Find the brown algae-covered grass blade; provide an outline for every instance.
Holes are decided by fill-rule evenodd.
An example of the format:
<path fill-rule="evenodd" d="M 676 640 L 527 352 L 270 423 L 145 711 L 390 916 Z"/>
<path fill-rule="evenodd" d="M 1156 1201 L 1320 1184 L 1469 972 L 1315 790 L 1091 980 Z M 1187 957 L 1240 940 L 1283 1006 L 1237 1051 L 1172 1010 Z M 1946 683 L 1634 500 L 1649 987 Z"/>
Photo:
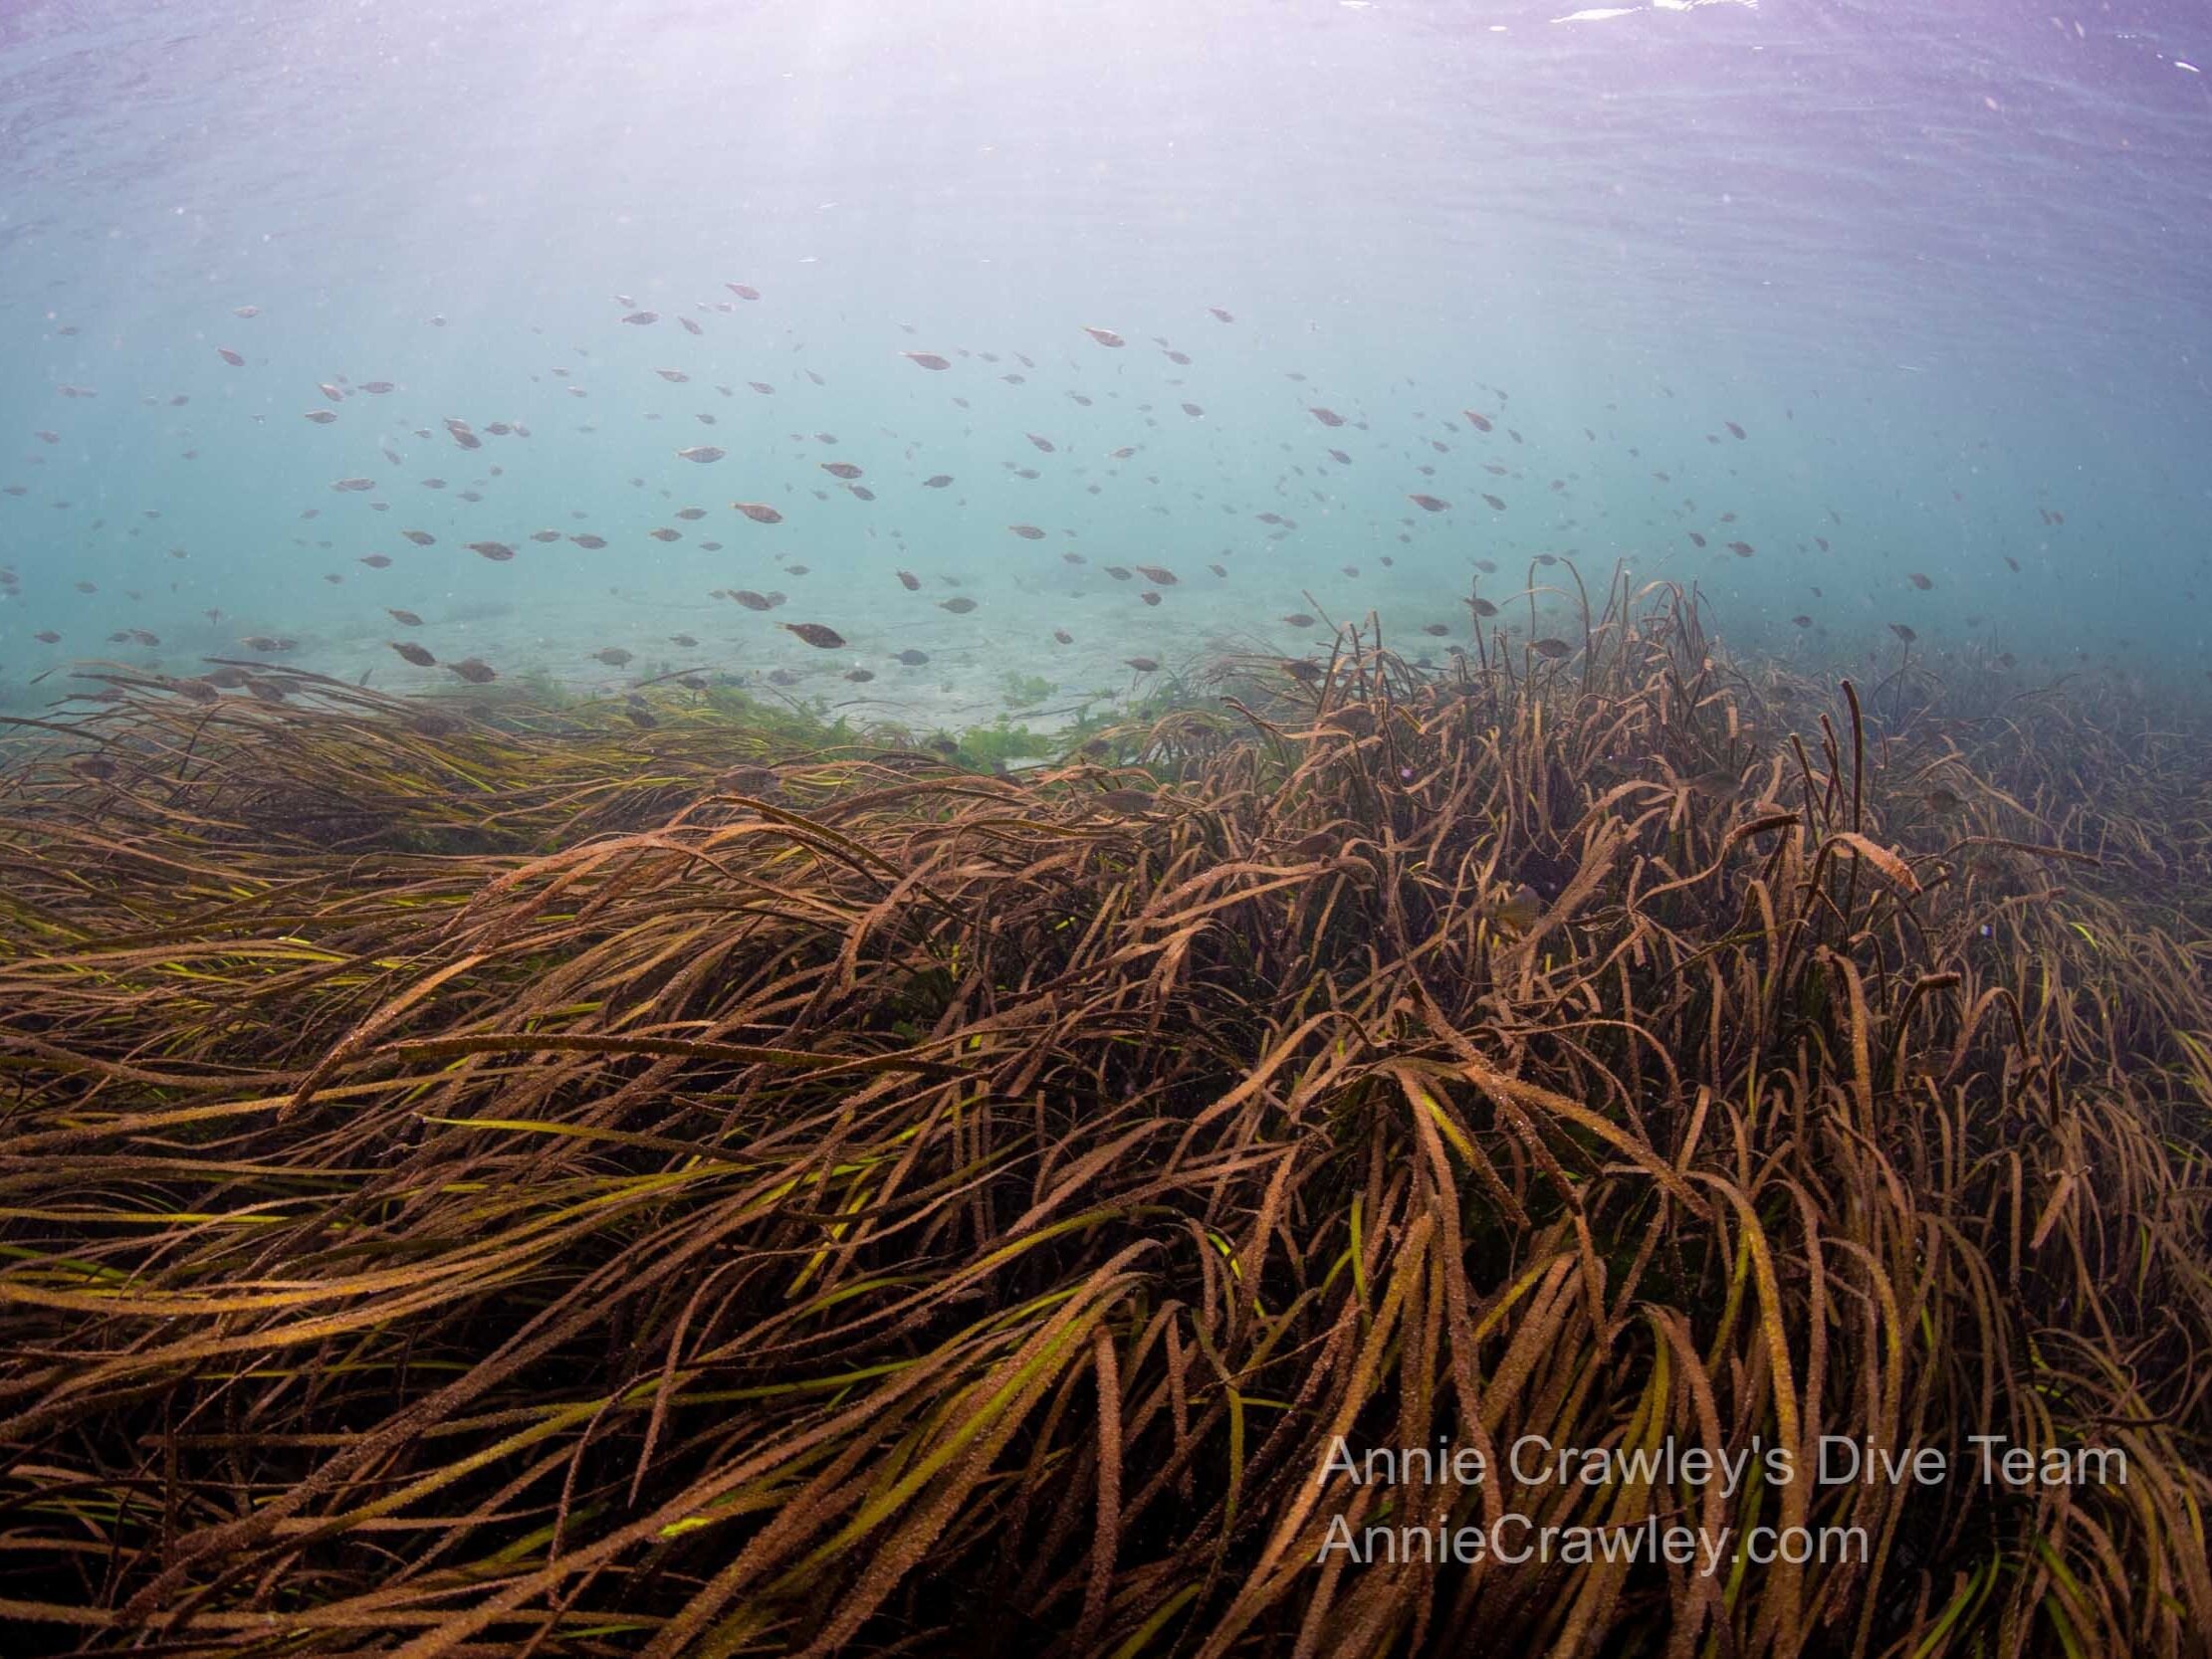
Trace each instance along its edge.
<path fill-rule="evenodd" d="M 441 986 L 476 966 L 484 959 L 481 955 L 471 955 L 443 965 L 386 1003 L 337 1043 L 280 1111 L 277 1118 L 281 1124 L 307 1105 L 323 1081 L 374 1044 L 379 1034 L 397 1024 L 407 1012 L 432 996 Z"/>
<path fill-rule="evenodd" d="M 1840 831 L 1831 837 L 1832 843 L 1848 851 L 1874 868 L 1886 881 L 1906 894 L 1916 896 L 1922 892 L 1921 885 L 1903 858 L 1896 851 L 1881 846 L 1866 836 L 1851 831 Z"/>

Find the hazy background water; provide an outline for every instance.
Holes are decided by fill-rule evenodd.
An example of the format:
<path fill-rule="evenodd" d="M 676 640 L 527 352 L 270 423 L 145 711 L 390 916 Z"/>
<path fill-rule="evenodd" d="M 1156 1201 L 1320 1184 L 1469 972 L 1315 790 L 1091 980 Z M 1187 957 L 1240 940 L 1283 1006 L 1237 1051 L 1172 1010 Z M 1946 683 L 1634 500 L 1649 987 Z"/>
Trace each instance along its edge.
<path fill-rule="evenodd" d="M 386 605 L 421 611 L 430 650 L 621 685 L 584 653 L 615 645 L 654 665 L 804 671 L 804 693 L 934 720 L 986 710 L 1007 669 L 1081 688 L 1125 682 L 1132 651 L 1180 663 L 1231 634 L 1297 647 L 1286 611 L 1381 612 L 1397 637 L 1439 619 L 1463 645 L 1470 559 L 1502 599 L 1541 550 L 1700 582 L 1729 641 L 1827 667 L 1897 651 L 1885 623 L 1914 627 L 1934 661 L 1981 641 L 2035 673 L 2084 667 L 2204 691 L 2212 147 L 2212 12 L 2115 6 L 2051 13 L 1989 4 L 1349 5 L 1336 0 L 693 4 L 8 4 L 0 5 L 0 475 L 1 698 L 56 695 L 59 664 L 106 655 L 181 673 L 250 632 L 298 637 L 288 661 L 392 687 L 453 684 L 392 657 Z M 1157 608 L 1098 568 L 1116 560 L 1177 570 Z M 530 428 L 461 452 L 442 417 Z M 810 653 L 774 623 L 829 622 L 851 648 Z M 717 586 L 788 592 L 766 617 L 706 595 Z M 539 527 L 605 535 L 605 551 L 529 541 Z M 865 503 L 818 470 L 827 459 L 862 466 Z M 774 504 L 785 522 L 755 526 L 732 501 Z M 464 550 L 476 538 L 520 549 L 497 565 Z M 624 326 L 621 295 L 660 320 Z"/>

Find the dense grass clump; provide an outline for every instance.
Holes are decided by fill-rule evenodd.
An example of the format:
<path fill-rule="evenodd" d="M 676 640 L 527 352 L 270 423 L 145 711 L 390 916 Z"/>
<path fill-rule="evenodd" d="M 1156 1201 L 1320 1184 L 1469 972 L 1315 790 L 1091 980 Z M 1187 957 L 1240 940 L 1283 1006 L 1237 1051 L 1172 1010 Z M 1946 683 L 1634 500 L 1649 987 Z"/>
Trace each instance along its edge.
<path fill-rule="evenodd" d="M 631 704 L 412 703 L 261 668 L 260 694 L 112 674 L 0 779 L 0 1614 L 41 1647 L 288 1653 L 1312 1655 L 2189 1653 L 2212 1625 L 2205 1530 L 2212 1339 L 2211 743 L 2158 730 L 2111 692 L 2008 700 L 1997 681 L 1834 691 L 1728 668 L 1680 594 L 1613 591 L 1562 656 L 1493 637 L 1446 671 L 1421 671 L 1355 630 L 1327 663 L 1228 662 L 1194 706 L 1094 735 L 1047 769 L 994 777 L 893 740 L 821 743 L 666 686 Z M 1868 1558 L 1695 1566 L 1321 1559 L 1332 1527 L 1470 1526 L 1509 1512 L 1540 1526 L 1861 1529 Z M 1797 1479 L 1520 1482 L 1506 1465 L 1522 1436 L 1572 1448 L 1788 1451 Z M 1974 1437 L 2126 1454 L 2126 1484 L 1983 1485 Z M 1355 1450 L 1450 1442 L 1486 1453 L 1486 1481 L 1363 1485 L 1329 1466 L 1337 1436 Z M 1939 1483 L 1814 1481 L 1820 1435 L 1948 1454 Z"/>

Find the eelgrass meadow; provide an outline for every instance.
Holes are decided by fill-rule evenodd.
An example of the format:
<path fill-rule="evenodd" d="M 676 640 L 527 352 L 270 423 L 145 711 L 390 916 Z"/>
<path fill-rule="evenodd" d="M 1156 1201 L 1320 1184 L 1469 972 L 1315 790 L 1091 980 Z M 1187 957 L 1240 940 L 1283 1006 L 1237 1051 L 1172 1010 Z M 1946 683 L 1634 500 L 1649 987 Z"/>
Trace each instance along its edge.
<path fill-rule="evenodd" d="M 114 668 L 18 734 L 0 785 L 0 1616 L 28 1648 L 148 1653 L 1337 1655 L 2190 1654 L 2212 1628 L 2205 1532 L 2211 1407 L 2212 734 L 2100 680 L 2037 691 L 1966 662 L 1853 686 L 1730 661 L 1681 589 L 1619 582 L 1586 601 L 1570 655 L 1553 661 L 1494 633 L 1446 670 L 1421 670 L 1358 621 L 1331 655 L 1220 660 L 1041 767 L 1006 774 L 894 730 L 819 729 L 666 683 L 637 705 L 486 692 L 409 700 L 255 664 L 257 694 Z M 1867 1558 L 1734 1565 L 1356 1562 L 1323 1555 L 1330 1529 L 1476 1524 L 1510 1511 L 1541 1527 L 1860 1530 Z M 1740 1482 L 1516 1480 L 1506 1459 L 1530 1435 L 1553 1447 L 1760 1452 Z M 1329 1465 L 1347 1445 L 1480 1448 L 1490 1478 L 1366 1484 Z M 2124 1456 L 2126 1480 L 1982 1481 L 1973 1437 Z M 1946 1453 L 1950 1479 L 1815 1482 L 1819 1437 Z"/>

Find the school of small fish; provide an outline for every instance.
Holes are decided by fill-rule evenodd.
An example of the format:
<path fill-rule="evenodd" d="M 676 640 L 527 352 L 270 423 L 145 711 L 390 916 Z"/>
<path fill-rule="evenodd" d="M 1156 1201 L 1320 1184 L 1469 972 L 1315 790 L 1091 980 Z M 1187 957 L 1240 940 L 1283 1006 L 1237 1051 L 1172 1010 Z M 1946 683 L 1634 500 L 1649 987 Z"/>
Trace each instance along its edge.
<path fill-rule="evenodd" d="M 1800 651 L 1879 621 L 1908 651 L 1931 637 L 2009 668 L 2014 658 L 1943 607 L 1947 593 L 2024 575 L 2019 555 L 1985 570 L 1890 573 L 1888 548 L 1838 549 L 1845 516 L 1825 506 L 1814 533 L 1746 488 L 1765 422 L 1681 413 L 1672 452 L 1659 456 L 1556 411 L 1522 413 L 1507 386 L 1396 383 L 1382 400 L 1279 360 L 1238 310 L 1193 305 L 1190 340 L 1070 318 L 1063 337 L 1014 347 L 884 341 L 880 386 L 833 385 L 792 338 L 768 351 L 737 319 L 774 316 L 774 290 L 720 279 L 686 302 L 613 296 L 603 324 L 463 411 L 419 406 L 405 362 L 304 367 L 253 345 L 280 297 L 220 307 L 170 386 L 57 385 L 69 405 L 111 393 L 158 412 L 145 442 L 180 461 L 269 441 L 262 404 L 309 401 L 289 443 L 312 442 L 327 486 L 276 484 L 307 497 L 281 566 L 197 574 L 192 546 L 159 543 L 164 500 L 79 502 L 43 486 L 48 452 L 89 443 L 60 406 L 0 489 L 4 544 L 72 544 L 70 555 L 0 561 L 0 690 L 95 656 L 191 678 L 200 692 L 281 695 L 246 669 L 200 674 L 199 660 L 296 652 L 320 672 L 486 685 L 506 673 L 578 674 L 577 664 L 792 685 L 829 673 L 857 686 L 946 656 L 991 669 L 1077 641 L 1147 678 L 1224 641 L 1269 651 L 1319 649 L 1339 627 L 1378 620 L 1409 656 L 1465 652 L 1479 628 L 1554 664 L 1583 650 L 1562 562 L 1600 578 L 1619 559 L 1645 575 L 1721 584 L 1736 560 L 1784 567 L 1753 616 Z M 684 632 L 658 622 L 495 667 L 475 652 L 498 601 L 452 602 L 461 566 L 500 565 L 522 611 L 541 577 L 626 599 L 650 590 L 686 608 Z M 1193 485 L 1181 431 L 1205 429 L 1274 455 L 1263 476 L 1220 456 L 1208 483 Z M 327 600 L 285 615 L 286 584 L 311 580 L 358 596 L 356 626 L 330 626 Z M 862 431 L 798 430 L 857 399 L 906 416 Z M 2039 501 L 2018 551 L 2049 561 L 2065 510 Z M 1251 397 L 1256 354 L 1295 389 L 1262 408 Z M 583 480 L 620 473 L 639 505 L 617 514 Z M 1615 481 L 1633 469 L 1662 488 L 1624 508 Z M 1839 585 L 1848 568 L 1865 588 L 1840 609 L 1809 576 Z M 809 621 L 749 619 L 792 603 L 776 581 L 792 581 Z M 653 430 L 704 428 L 715 442 L 673 443 Z M 834 576 L 812 582 L 802 554 L 834 561 Z M 111 457 L 119 490 L 140 455 Z M 1679 401 L 1656 382 L 1641 396 Z"/>

